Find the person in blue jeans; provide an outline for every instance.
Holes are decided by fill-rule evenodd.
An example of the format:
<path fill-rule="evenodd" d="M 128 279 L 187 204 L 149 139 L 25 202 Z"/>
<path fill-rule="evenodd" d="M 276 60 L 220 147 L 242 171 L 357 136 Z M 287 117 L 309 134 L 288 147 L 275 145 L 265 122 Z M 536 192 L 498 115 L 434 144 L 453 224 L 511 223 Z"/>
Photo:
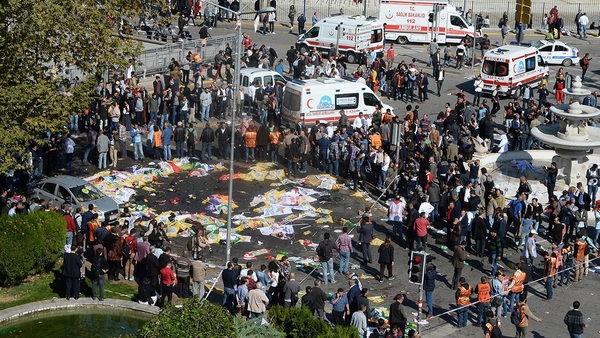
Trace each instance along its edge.
<path fill-rule="evenodd" d="M 349 272 L 349 259 L 352 252 L 352 239 L 348 236 L 348 227 L 342 227 L 342 233 L 337 239 L 335 243 L 335 247 L 339 254 L 339 260 L 340 258 L 339 267 L 339 273 L 347 275 Z"/>
<path fill-rule="evenodd" d="M 165 121 L 165 128 L 164 128 L 162 133 L 163 151 L 163 156 L 165 161 L 168 161 L 172 159 L 171 152 L 171 145 L 173 134 L 173 129 L 169 123 Z"/>
<path fill-rule="evenodd" d="M 425 291 L 427 308 L 428 308 L 427 319 L 430 319 L 434 315 L 433 304 L 433 292 L 435 288 L 435 281 L 437 274 L 436 266 L 430 263 L 426 266 L 426 273 L 424 277 L 424 281 L 423 290 Z"/>
<path fill-rule="evenodd" d="M 334 243 L 330 239 L 330 234 L 325 232 L 323 241 L 320 242 L 316 250 L 319 257 L 319 261 L 321 262 L 323 271 L 323 280 L 324 284 L 328 284 L 329 280 L 332 283 L 336 283 L 335 279 L 333 266 L 334 262 L 332 255 L 334 247 Z"/>
<path fill-rule="evenodd" d="M 233 315 L 235 315 L 235 297 L 236 275 L 234 271 L 233 272 L 234 265 L 231 261 L 227 263 L 227 268 L 223 271 L 221 275 L 223 283 L 224 288 L 223 296 L 222 305 L 226 307 L 229 312 Z"/>
<path fill-rule="evenodd" d="M 543 269 L 545 287 L 547 295 L 547 300 L 551 300 L 553 296 L 553 286 L 552 286 L 555 273 L 556 269 L 556 253 L 553 252 L 551 256 L 547 250 L 544 253 L 544 271 Z"/>
<path fill-rule="evenodd" d="M 467 283 L 464 277 L 460 277 L 459 281 L 459 285 L 456 291 L 455 296 L 458 308 L 457 313 L 457 328 L 462 328 L 466 327 L 468 320 L 468 314 L 470 302 L 470 297 L 473 291 L 472 287 Z"/>

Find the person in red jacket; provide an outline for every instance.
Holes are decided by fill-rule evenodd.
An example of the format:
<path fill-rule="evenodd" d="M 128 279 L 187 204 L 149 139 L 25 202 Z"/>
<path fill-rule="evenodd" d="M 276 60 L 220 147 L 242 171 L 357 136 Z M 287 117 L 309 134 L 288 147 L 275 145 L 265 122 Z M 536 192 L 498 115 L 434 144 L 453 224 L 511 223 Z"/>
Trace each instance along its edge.
<path fill-rule="evenodd" d="M 165 298 L 168 298 L 168 303 L 171 303 L 174 286 L 177 284 L 176 276 L 172 269 L 172 265 L 169 261 L 166 266 L 160 270 L 160 273 L 162 292 L 161 303 L 165 306 Z"/>
<path fill-rule="evenodd" d="M 425 250 L 427 241 L 427 228 L 430 224 L 430 223 L 426 216 L 426 212 L 421 212 L 419 219 L 415 220 L 413 229 L 415 234 L 417 238 L 417 251 Z"/>
<path fill-rule="evenodd" d="M 77 231 L 75 222 L 71 214 L 73 210 L 69 207 L 65 209 L 64 216 L 66 223 L 67 236 L 66 241 L 66 247 L 70 248 L 72 244 L 74 235 L 75 235 L 76 231 Z"/>

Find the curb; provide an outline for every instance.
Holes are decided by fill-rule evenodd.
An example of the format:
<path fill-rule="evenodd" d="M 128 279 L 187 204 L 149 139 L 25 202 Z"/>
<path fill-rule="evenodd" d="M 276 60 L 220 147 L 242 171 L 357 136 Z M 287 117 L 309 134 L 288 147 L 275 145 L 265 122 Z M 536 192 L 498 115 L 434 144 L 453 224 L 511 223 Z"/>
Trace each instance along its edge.
<path fill-rule="evenodd" d="M 0 324 L 5 322 L 11 320 L 34 313 L 52 310 L 65 309 L 73 309 L 86 307 L 101 308 L 112 308 L 117 310 L 124 309 L 142 312 L 154 315 L 158 315 L 160 310 L 158 307 L 139 304 L 135 302 L 115 299 L 106 299 L 102 302 L 88 298 L 81 298 L 77 300 L 69 300 L 55 298 L 51 300 L 40 301 L 17 306 L 0 311 Z"/>

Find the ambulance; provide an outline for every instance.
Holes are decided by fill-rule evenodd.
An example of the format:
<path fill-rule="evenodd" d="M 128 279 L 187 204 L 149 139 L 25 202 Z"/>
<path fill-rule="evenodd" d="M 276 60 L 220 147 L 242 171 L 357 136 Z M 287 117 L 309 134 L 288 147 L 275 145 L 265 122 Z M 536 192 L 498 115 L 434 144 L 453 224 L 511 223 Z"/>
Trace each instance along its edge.
<path fill-rule="evenodd" d="M 393 107 L 383 103 L 380 99 L 367 85 L 350 78 L 320 78 L 307 80 L 293 80 L 287 83 L 284 93 L 281 114 L 282 122 L 295 125 L 300 122 L 304 125 L 311 125 L 319 121 L 338 121 L 340 117 L 339 111 L 343 109 L 350 120 L 358 117 L 359 113 L 372 114 L 375 110 L 377 104 L 382 105 L 384 114 L 388 108 L 393 113 Z"/>
<path fill-rule="evenodd" d="M 483 92 L 492 93 L 498 85 L 500 86 L 499 95 L 517 97 L 520 95 L 520 89 L 528 83 L 533 87 L 537 87 L 545 76 L 546 78 L 549 74 L 549 69 L 547 64 L 543 59 L 538 50 L 534 47 L 514 46 L 508 45 L 489 50 L 484 56 L 480 71 L 481 76 L 484 83 Z"/>
<path fill-rule="evenodd" d="M 455 7 L 449 4 L 448 1 L 440 0 L 413 1 L 407 0 L 381 0 L 380 4 L 379 19 L 385 23 L 385 39 L 401 44 L 405 44 L 410 42 L 421 43 L 429 43 L 435 38 L 438 43 L 445 44 L 458 44 L 466 35 L 475 36 L 475 41 L 481 37 L 481 32 L 475 32 L 474 26 L 467 23 Z"/>
<path fill-rule="evenodd" d="M 383 41 L 384 27 L 384 23 L 374 18 L 366 18 L 363 16 L 344 16 L 340 15 L 323 19 L 319 21 L 307 31 L 299 36 L 295 47 L 303 54 L 310 51 L 315 47 L 326 54 L 328 53 L 332 45 L 339 45 L 338 50 L 338 55 L 345 56 L 348 63 L 355 63 L 359 61 L 361 56 L 366 49 L 370 50 L 383 51 L 384 39 Z"/>

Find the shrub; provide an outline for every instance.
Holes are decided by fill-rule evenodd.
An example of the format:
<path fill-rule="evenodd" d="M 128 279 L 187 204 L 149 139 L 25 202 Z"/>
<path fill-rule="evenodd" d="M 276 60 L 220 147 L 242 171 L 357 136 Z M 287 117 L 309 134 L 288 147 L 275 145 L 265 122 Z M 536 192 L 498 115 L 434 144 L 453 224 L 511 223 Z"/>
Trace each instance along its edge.
<path fill-rule="evenodd" d="M 232 317 L 223 306 L 206 301 L 200 305 L 200 300 L 194 297 L 186 301 L 181 308 L 171 306 L 163 309 L 157 318 L 145 324 L 135 335 L 135 337 L 142 338 L 186 337 L 192 338 L 197 337 L 208 338 L 208 337 L 231 338 L 237 338 L 238 334 L 236 326 Z"/>
<path fill-rule="evenodd" d="M 251 319 L 249 320 L 243 320 L 241 317 L 237 316 L 234 319 L 238 332 L 238 338 L 256 337 L 265 338 L 286 338 L 286 334 L 277 330 L 273 327 L 269 327 L 261 325 L 262 318 Z"/>
<path fill-rule="evenodd" d="M 66 222 L 63 216 L 54 212 L 37 211 L 28 215 L 19 215 L 12 217 L 4 216 L 0 217 L 0 264 L 0 286 L 10 286 L 18 284 L 29 275 L 36 274 L 47 270 L 53 266 L 61 255 L 66 239 Z"/>
<path fill-rule="evenodd" d="M 274 306 L 269 311 L 268 316 L 268 320 L 272 327 L 277 329 L 286 333 L 286 338 L 305 338 L 309 337 L 324 338 L 358 338 L 358 331 L 353 327 L 337 327 L 330 329 L 325 322 L 314 318 L 313 314 L 306 307 L 300 308 L 292 308 L 288 309 L 278 306 Z"/>

